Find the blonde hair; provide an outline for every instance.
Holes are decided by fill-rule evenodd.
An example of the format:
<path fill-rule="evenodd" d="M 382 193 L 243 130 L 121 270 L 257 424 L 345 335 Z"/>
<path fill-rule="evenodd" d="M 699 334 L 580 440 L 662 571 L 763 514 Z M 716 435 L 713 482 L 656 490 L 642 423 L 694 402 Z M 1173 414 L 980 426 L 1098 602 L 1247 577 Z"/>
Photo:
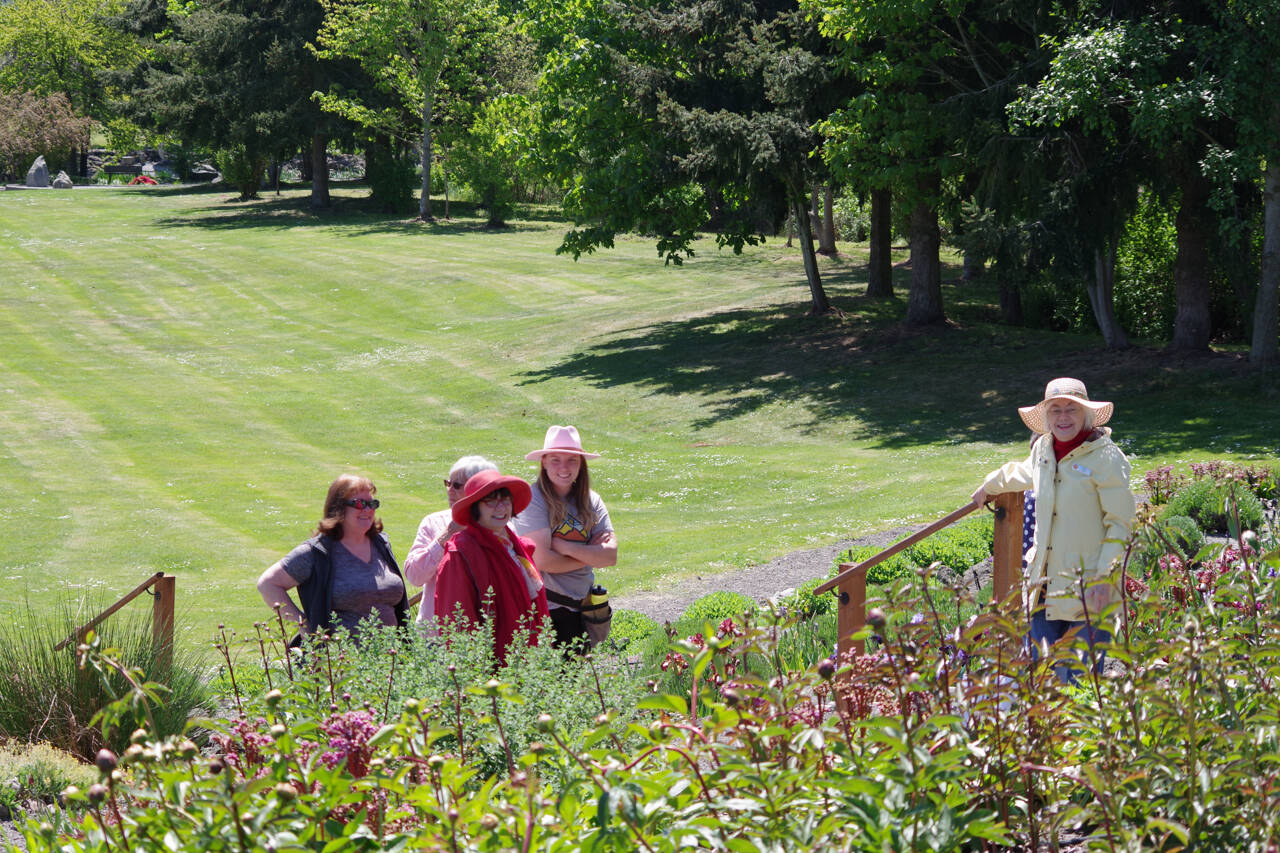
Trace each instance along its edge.
<path fill-rule="evenodd" d="M 587 460 L 580 457 L 580 468 L 577 476 L 569 491 L 569 496 L 576 505 L 583 525 L 584 531 L 588 537 L 597 520 L 590 497 L 591 493 Z M 550 530 L 554 531 L 563 524 L 568 514 L 568 501 L 558 495 L 547 474 L 544 461 L 540 461 L 540 469 L 537 481 L 547 507 Z"/>

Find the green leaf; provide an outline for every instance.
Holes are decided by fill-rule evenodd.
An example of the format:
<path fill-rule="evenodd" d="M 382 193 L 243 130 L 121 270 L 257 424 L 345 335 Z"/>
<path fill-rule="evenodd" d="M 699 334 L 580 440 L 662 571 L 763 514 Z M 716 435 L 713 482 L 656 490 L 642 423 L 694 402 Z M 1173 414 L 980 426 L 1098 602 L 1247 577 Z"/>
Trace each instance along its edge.
<path fill-rule="evenodd" d="M 665 711 L 681 715 L 688 715 L 688 704 L 685 698 L 671 694 L 648 695 L 639 700 L 637 704 L 638 709 Z"/>
<path fill-rule="evenodd" d="M 387 723 L 383 725 L 368 741 L 369 746 L 374 747 L 380 746 L 392 738 L 398 730 L 398 724 Z"/>

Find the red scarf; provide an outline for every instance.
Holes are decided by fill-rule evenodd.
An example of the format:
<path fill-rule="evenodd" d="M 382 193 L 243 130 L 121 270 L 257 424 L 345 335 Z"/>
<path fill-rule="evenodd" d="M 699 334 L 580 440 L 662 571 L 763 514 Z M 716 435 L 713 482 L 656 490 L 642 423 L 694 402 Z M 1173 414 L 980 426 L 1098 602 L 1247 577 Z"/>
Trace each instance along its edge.
<path fill-rule="evenodd" d="M 1083 429 L 1075 437 L 1066 441 L 1060 441 L 1055 435 L 1053 438 L 1053 447 L 1056 460 L 1060 460 L 1066 455 L 1076 448 L 1083 444 L 1092 431 Z"/>

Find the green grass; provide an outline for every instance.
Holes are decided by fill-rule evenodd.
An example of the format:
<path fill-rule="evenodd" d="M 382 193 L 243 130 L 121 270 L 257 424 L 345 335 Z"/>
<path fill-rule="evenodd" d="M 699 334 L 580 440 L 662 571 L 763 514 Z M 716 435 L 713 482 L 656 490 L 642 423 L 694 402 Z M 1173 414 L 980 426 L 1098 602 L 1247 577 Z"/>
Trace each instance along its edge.
<path fill-rule="evenodd" d="M 9 488 L 0 505 L 0 617 L 11 618 L 86 595 L 119 595 L 158 569 L 177 574 L 182 641 L 204 640 L 221 621 L 243 634 L 268 613 L 252 587 L 256 574 L 312 531 L 328 481 L 346 469 L 374 477 L 394 548 L 403 557 L 422 515 L 444 505 L 440 478 L 457 455 L 483 452 L 512 474 L 533 475 L 522 454 L 540 445 L 547 424 L 572 423 L 604 458 L 592 464 L 593 481 L 609 505 L 621 542 L 619 566 L 600 574 L 615 596 L 692 574 L 704 576 L 909 521 L 929 520 L 963 504 L 985 471 L 1026 447 L 1015 406 L 1034 401 L 1054 374 L 1080 375 L 1098 396 L 1117 400 L 1116 434 L 1139 472 L 1159 464 L 1220 456 L 1246 460 L 1273 454 L 1280 403 L 1276 382 L 1245 373 L 1234 353 L 1169 365 L 1151 348 L 1108 355 L 1095 337 L 999 327 L 994 296 L 983 284 L 945 287 L 951 327 L 917 332 L 900 326 L 905 302 L 865 300 L 865 249 L 822 261 L 830 296 L 847 317 L 810 318 L 799 253 L 774 240 L 741 256 L 717 252 L 709 240 L 684 267 L 663 266 L 648 239 L 622 239 L 616 249 L 574 262 L 553 252 L 567 226 L 544 216 L 492 233 L 471 215 L 428 227 L 366 213 L 362 189 L 339 187 L 336 212 L 311 215 L 298 188 L 245 205 L 209 188 L 0 193 L 0 473 Z"/>

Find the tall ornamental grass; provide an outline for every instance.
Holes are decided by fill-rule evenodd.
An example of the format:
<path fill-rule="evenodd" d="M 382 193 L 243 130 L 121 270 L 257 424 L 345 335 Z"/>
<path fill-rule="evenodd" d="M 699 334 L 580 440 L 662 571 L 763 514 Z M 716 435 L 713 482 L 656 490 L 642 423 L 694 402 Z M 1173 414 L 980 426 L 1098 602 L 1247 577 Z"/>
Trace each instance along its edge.
<path fill-rule="evenodd" d="M 0 736 L 26 742 L 44 742 L 89 760 L 104 746 L 122 750 L 132 729 L 117 728 L 104 732 L 91 721 L 102 708 L 128 691 L 129 685 L 123 676 L 116 671 L 104 675 L 78 667 L 75 642 L 57 651 L 53 648 L 83 624 L 85 612 L 97 612 L 101 607 L 74 609 L 68 605 L 55 612 L 37 613 L 29 610 L 24 620 L 0 622 Z M 118 650 L 115 658 L 126 668 L 139 670 L 149 681 L 162 685 L 166 702 L 156 710 L 155 723 L 161 736 L 181 733 L 191 715 L 203 715 L 213 708 L 213 698 L 203 676 L 209 665 L 207 655 L 196 649 L 177 648 L 169 665 L 164 665 L 152 637 L 149 619 L 125 611 L 98 625 L 97 634 L 100 645 Z"/>

